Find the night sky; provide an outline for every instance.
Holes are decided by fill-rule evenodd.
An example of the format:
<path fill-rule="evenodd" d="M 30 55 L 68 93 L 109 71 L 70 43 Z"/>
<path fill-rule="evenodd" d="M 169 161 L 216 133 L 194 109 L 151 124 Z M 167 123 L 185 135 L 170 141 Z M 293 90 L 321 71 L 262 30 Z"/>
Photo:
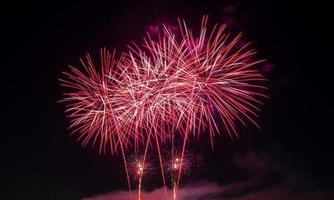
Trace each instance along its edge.
<path fill-rule="evenodd" d="M 123 52 L 130 41 L 140 42 L 148 27 L 162 22 L 175 24 L 177 16 L 185 18 L 192 27 L 198 27 L 202 14 L 208 14 L 210 23 L 227 23 L 234 31 L 244 31 L 244 39 L 250 41 L 261 57 L 267 58 L 272 70 L 265 72 L 269 80 L 269 92 L 270 100 L 266 101 L 260 116 L 261 130 L 251 127 L 239 127 L 241 140 L 232 140 L 224 134 L 216 138 L 214 152 L 210 148 L 209 142 L 193 140 L 190 151 L 197 155 L 203 155 L 202 166 L 188 180 L 198 180 L 205 179 L 222 185 L 249 176 L 232 163 L 236 155 L 242 156 L 250 152 L 266 152 L 267 157 L 274 156 L 279 160 L 284 160 L 292 173 L 303 172 L 308 176 L 307 181 L 320 188 L 331 190 L 334 176 L 333 133 L 333 108 L 331 99 L 333 75 L 333 48 L 330 44 L 331 34 L 330 6 L 317 1 L 310 3 L 303 2 L 291 4 L 290 1 L 214 1 L 188 1 L 166 0 L 153 2 L 140 0 L 131 2 L 125 0 L 112 3 L 64 3 L 54 2 L 14 4 L 4 8 L 2 28 L 4 42 L 2 46 L 5 53 L 1 68 L 2 78 L 6 87 L 2 92 L 2 97 L 7 103 L 3 104 L 4 127 L 0 138 L 1 146 L 0 199 L 79 199 L 119 189 L 126 189 L 126 183 L 123 175 L 121 158 L 108 154 L 99 156 L 97 148 L 82 148 L 75 137 L 70 137 L 67 128 L 69 124 L 65 117 L 63 105 L 56 102 L 62 97 L 63 90 L 59 85 L 58 79 L 69 64 L 79 65 L 78 57 L 82 57 L 88 52 L 96 54 L 102 46 Z M 149 188 L 161 186 L 159 178 L 154 178 L 147 183 Z"/>

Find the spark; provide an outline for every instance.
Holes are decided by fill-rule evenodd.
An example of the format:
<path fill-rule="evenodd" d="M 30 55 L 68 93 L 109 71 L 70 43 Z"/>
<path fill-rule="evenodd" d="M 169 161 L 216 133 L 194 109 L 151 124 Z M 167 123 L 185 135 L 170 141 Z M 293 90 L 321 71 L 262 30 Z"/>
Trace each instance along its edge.
<path fill-rule="evenodd" d="M 172 172 L 173 170 L 172 180 L 173 196 L 173 200 L 176 200 L 177 194 L 177 178 L 178 170 L 180 170 L 180 167 L 182 163 L 182 160 L 180 158 L 176 157 L 176 158 L 172 160 Z"/>
<path fill-rule="evenodd" d="M 137 167 L 138 181 L 138 200 L 141 200 L 142 199 L 141 194 L 142 180 L 144 173 L 144 163 L 138 163 Z"/>

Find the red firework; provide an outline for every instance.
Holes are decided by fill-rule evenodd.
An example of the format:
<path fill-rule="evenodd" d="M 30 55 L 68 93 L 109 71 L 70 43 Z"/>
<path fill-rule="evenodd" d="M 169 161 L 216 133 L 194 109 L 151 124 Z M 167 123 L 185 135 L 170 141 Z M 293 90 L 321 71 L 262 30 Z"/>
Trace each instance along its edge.
<path fill-rule="evenodd" d="M 119 59 L 104 49 L 101 52 L 99 67 L 94 64 L 91 58 L 88 54 L 85 60 L 80 60 L 84 70 L 70 66 L 71 72 L 64 72 L 66 78 L 60 80 L 62 85 L 71 92 L 65 93 L 63 101 L 66 105 L 66 111 L 71 121 L 71 127 L 74 133 L 78 133 L 83 145 L 99 142 L 100 152 L 105 151 L 108 145 L 114 153 L 120 148 L 122 152 L 126 169 L 125 149 L 131 146 L 135 149 L 141 144 L 145 145 L 143 164 L 145 160 L 149 144 L 155 145 L 158 150 L 164 184 L 165 181 L 160 148 L 161 143 L 178 134 L 183 138 L 182 152 L 178 171 L 177 186 L 182 167 L 186 142 L 190 133 L 197 135 L 204 132 L 209 133 L 212 145 L 214 135 L 220 132 L 220 124 L 222 124 L 227 133 L 232 137 L 237 136 L 236 123 L 240 122 L 245 125 L 251 123 L 257 126 L 256 120 L 259 107 L 262 103 L 261 99 L 266 98 L 264 85 L 265 79 L 257 69 L 259 64 L 264 61 L 255 58 L 256 52 L 247 45 L 240 42 L 241 34 L 233 38 L 228 34 L 224 25 L 220 26 L 216 25 L 210 30 L 207 26 L 207 17 L 205 16 L 202 21 L 199 34 L 194 34 L 192 30 L 187 27 L 184 21 L 179 20 L 179 26 L 177 30 L 163 26 L 163 30 L 160 36 L 154 39 L 149 34 L 144 40 L 142 45 L 134 44 L 129 46 L 129 51 L 122 54 Z"/>
<path fill-rule="evenodd" d="M 263 84 L 265 79 L 255 67 L 264 60 L 254 60 L 256 52 L 248 48 L 249 44 L 241 45 L 240 34 L 233 38 L 229 37 L 225 30 L 225 26 L 216 26 L 208 34 L 207 23 L 207 17 L 204 16 L 199 36 L 195 37 L 190 29 L 188 29 L 184 21 L 179 21 L 179 33 L 175 32 L 164 26 L 162 37 L 156 40 L 151 39 L 150 34 L 144 41 L 144 45 L 140 46 L 134 44 L 129 47 L 130 49 L 120 64 L 125 76 L 122 88 L 117 100 L 122 102 L 122 109 L 126 114 L 128 125 L 138 138 L 142 137 L 149 138 L 150 133 L 157 140 L 164 140 L 166 134 L 180 133 L 186 141 L 188 133 L 198 134 L 208 129 L 212 143 L 215 133 L 220 133 L 217 122 L 222 122 L 226 131 L 232 137 L 237 135 L 235 125 L 237 121 L 245 125 L 249 122 L 257 126 L 255 119 L 262 103 L 259 99 L 267 97 L 262 93 L 266 88 Z"/>
<path fill-rule="evenodd" d="M 113 94 L 112 88 L 114 88 L 117 83 L 112 82 L 107 76 L 117 76 L 117 70 L 115 70 L 115 65 L 116 61 L 114 57 L 114 53 L 110 54 L 107 50 L 101 48 L 101 62 L 96 67 L 88 53 L 85 60 L 81 59 L 80 60 L 84 70 L 82 71 L 70 65 L 71 72 L 64 72 L 66 79 L 60 79 L 61 85 L 69 89 L 70 92 L 64 93 L 64 99 L 60 101 L 66 105 L 66 111 L 70 120 L 71 124 L 69 128 L 73 128 L 73 133 L 78 133 L 79 137 L 78 140 L 82 140 L 82 143 L 85 147 L 91 140 L 94 144 L 99 140 L 100 151 L 105 150 L 106 145 L 109 144 L 112 150 L 116 152 L 118 144 L 122 144 L 127 143 L 128 135 L 119 130 L 122 128 L 117 124 L 117 116 L 110 100 Z"/>

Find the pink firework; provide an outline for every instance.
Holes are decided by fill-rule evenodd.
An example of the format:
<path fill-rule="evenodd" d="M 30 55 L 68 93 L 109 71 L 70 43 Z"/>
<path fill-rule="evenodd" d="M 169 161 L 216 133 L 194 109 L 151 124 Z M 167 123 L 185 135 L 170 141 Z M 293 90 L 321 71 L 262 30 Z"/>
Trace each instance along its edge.
<path fill-rule="evenodd" d="M 123 128 L 119 124 L 119 117 L 116 113 L 117 111 L 111 102 L 113 91 L 113 89 L 117 83 L 109 80 L 108 76 L 118 76 L 115 65 L 116 61 L 114 57 L 114 53 L 110 54 L 107 50 L 101 48 L 101 60 L 99 64 L 95 64 L 88 53 L 85 60 L 81 59 L 80 60 L 84 70 L 82 71 L 70 65 L 71 72 L 64 72 L 66 79 L 60 79 L 61 85 L 69 89 L 70 92 L 64 93 L 64 99 L 60 101 L 66 104 L 66 111 L 71 122 L 70 128 L 73 129 L 73 133 L 79 133 L 79 138 L 84 146 L 91 142 L 95 143 L 99 141 L 100 152 L 106 149 L 106 145 L 109 144 L 114 153 L 117 149 L 118 145 L 127 143 L 130 132 L 126 134 L 119 129 Z"/>
<path fill-rule="evenodd" d="M 164 27 L 162 36 L 156 40 L 151 39 L 149 34 L 142 46 L 132 44 L 129 51 L 119 65 L 125 75 L 122 91 L 117 98 L 122 99 L 123 113 L 128 113 L 126 117 L 131 130 L 141 137 L 149 138 L 150 133 L 155 139 L 164 141 L 166 134 L 180 133 L 186 141 L 188 133 L 198 134 L 208 129 L 212 143 L 214 134 L 220 132 L 218 123 L 222 122 L 225 129 L 232 137 L 237 135 L 235 127 L 238 121 L 245 125 L 249 122 L 258 126 L 255 120 L 261 104 L 260 100 L 267 97 L 262 93 L 266 88 L 263 83 L 265 79 L 257 69 L 257 65 L 264 61 L 254 59 L 256 52 L 248 48 L 248 44 L 241 45 L 240 34 L 235 37 L 229 37 L 225 30 L 225 26 L 216 26 L 209 32 L 207 28 L 207 17 L 204 17 L 199 35 L 195 37 L 190 29 L 188 29 L 184 21 L 179 21 L 179 32 L 171 31 L 168 27 Z"/>
<path fill-rule="evenodd" d="M 94 144 L 98 142 L 100 151 L 105 151 L 108 146 L 115 153 L 120 147 L 127 171 L 125 150 L 130 147 L 136 149 L 140 146 L 144 145 L 143 165 L 149 146 L 155 146 L 159 154 L 160 165 L 163 182 L 165 181 L 162 158 L 160 148 L 162 142 L 173 141 L 176 134 L 180 135 L 183 139 L 178 174 L 175 184 L 177 188 L 182 169 L 186 144 L 189 134 L 198 135 L 202 133 L 209 133 L 212 145 L 215 134 L 220 132 L 221 127 L 232 137 L 238 136 L 235 125 L 240 122 L 245 125 L 250 123 L 258 126 L 256 119 L 263 99 L 268 97 L 264 94 L 266 80 L 261 74 L 258 69 L 263 60 L 256 59 L 256 51 L 250 48 L 248 43 L 244 44 L 240 41 L 241 35 L 231 37 L 224 26 L 215 25 L 211 30 L 207 28 L 207 15 L 202 20 L 200 31 L 196 34 L 188 28 L 184 21 L 180 20 L 178 29 L 172 29 L 165 25 L 159 37 L 152 37 L 148 35 L 140 45 L 134 43 L 130 45 L 128 52 L 124 53 L 117 59 L 105 49 L 101 50 L 101 57 L 98 66 L 94 63 L 88 54 L 85 60 L 81 60 L 84 70 L 70 66 L 71 72 L 65 72 L 66 78 L 60 80 L 61 85 L 69 89 L 62 100 L 67 106 L 66 111 L 71 121 L 71 127 L 74 133 L 78 133 L 80 141 L 85 145 L 90 142 Z"/>
<path fill-rule="evenodd" d="M 230 37 L 225 26 L 215 26 L 210 32 L 207 26 L 207 17 L 204 16 L 198 36 L 194 36 L 192 30 L 187 27 L 184 21 L 179 20 L 179 31 L 171 30 L 165 25 L 161 37 L 155 40 L 151 39 L 150 35 L 145 39 L 143 45 L 134 44 L 129 47 L 129 51 L 117 59 L 106 50 L 101 50 L 101 60 L 97 67 L 88 54 L 85 60 L 81 60 L 84 70 L 70 66 L 71 72 L 63 72 L 68 77 L 60 80 L 62 86 L 70 89 L 62 101 L 67 105 L 66 111 L 71 121 L 71 128 L 80 135 L 79 138 L 85 146 L 91 140 L 94 144 L 99 141 L 100 151 L 105 150 L 108 145 L 114 153 L 121 144 L 127 147 L 130 144 L 147 143 L 152 136 L 160 142 L 165 140 L 169 134 L 178 133 L 186 139 L 188 133 L 198 134 L 208 129 L 212 143 L 214 134 L 219 132 L 219 125 L 221 121 L 224 128 L 232 137 L 237 134 L 235 127 L 238 121 L 245 125 L 250 122 L 257 126 L 256 119 L 261 103 L 260 99 L 266 98 L 263 92 L 266 88 L 263 83 L 265 79 L 257 69 L 257 65 L 264 61 L 253 59 L 256 52 L 252 49 L 248 48 L 248 44 L 241 45 L 240 34 L 235 37 Z"/>

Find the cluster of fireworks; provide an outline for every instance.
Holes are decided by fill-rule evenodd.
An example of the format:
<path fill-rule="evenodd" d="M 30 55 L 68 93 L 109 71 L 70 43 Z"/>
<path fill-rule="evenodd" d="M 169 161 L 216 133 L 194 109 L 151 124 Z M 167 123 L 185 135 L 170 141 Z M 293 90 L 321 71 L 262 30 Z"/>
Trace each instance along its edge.
<path fill-rule="evenodd" d="M 141 199 L 142 178 L 145 174 L 146 160 L 147 154 L 154 149 L 158 156 L 163 184 L 166 186 L 166 168 L 163 163 L 162 146 L 171 145 L 171 159 L 173 199 L 176 199 L 177 190 L 182 172 L 187 141 L 191 135 L 196 136 L 202 133 L 209 133 L 212 145 L 215 134 L 219 134 L 221 127 L 232 137 L 238 137 L 236 130 L 236 123 L 240 122 L 244 125 L 251 123 L 257 126 L 256 119 L 266 89 L 264 85 L 265 79 L 257 69 L 258 65 L 264 61 L 254 58 L 256 52 L 240 41 L 240 34 L 233 38 L 227 32 L 225 26 L 215 25 L 210 31 L 207 27 L 207 16 L 202 21 L 200 30 L 198 34 L 189 29 L 184 21 L 178 19 L 179 25 L 177 30 L 164 26 L 158 37 L 152 37 L 149 33 L 140 45 L 133 43 L 128 46 L 128 50 L 117 57 L 115 51 L 111 53 L 105 49 L 101 49 L 100 56 L 100 61 L 97 65 L 88 54 L 85 59 L 80 59 L 83 70 L 69 65 L 71 72 L 64 72 L 66 78 L 60 79 L 61 85 L 68 89 L 61 101 L 66 104 L 66 112 L 70 120 L 70 127 L 85 147 L 88 143 L 97 144 L 101 153 L 110 149 L 112 153 L 120 153 L 123 157 L 125 172 L 131 194 L 131 181 L 127 158 L 130 151 L 142 151 L 141 159 L 137 162 L 138 192 L 138 199 Z M 175 139 L 181 140 L 180 145 L 176 146 Z"/>

